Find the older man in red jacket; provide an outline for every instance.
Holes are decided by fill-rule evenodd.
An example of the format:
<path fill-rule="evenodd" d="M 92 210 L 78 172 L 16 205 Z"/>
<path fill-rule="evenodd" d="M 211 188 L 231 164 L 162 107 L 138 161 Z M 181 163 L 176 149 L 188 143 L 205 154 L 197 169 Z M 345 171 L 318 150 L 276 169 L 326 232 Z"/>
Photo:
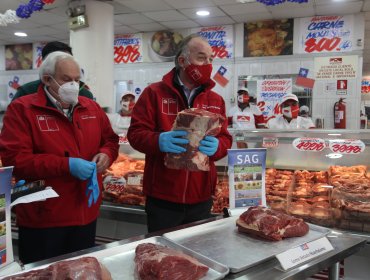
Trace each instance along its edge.
<path fill-rule="evenodd" d="M 214 162 L 224 157 L 227 153 L 227 149 L 231 147 L 232 138 L 227 129 L 227 122 L 225 114 L 225 104 L 223 98 L 211 89 L 216 85 L 211 79 L 213 52 L 207 41 L 197 35 L 191 35 L 184 39 L 175 60 L 176 67 L 164 76 L 162 81 L 152 84 L 145 89 L 134 107 L 130 127 L 128 131 L 128 140 L 133 147 L 146 155 L 143 188 L 147 197 L 146 204 L 146 209 L 149 232 L 203 219 L 210 217 L 210 212 L 212 204 L 212 199 L 217 179 L 217 175 Z M 216 137 L 207 136 L 200 142 L 199 151 L 210 157 L 210 171 L 199 171 L 195 172 L 186 170 L 169 169 L 164 164 L 165 153 L 181 153 L 186 150 L 180 144 L 187 144 L 186 131 L 171 131 L 178 112 L 187 108 L 200 108 L 222 115 L 225 119 L 221 131 Z"/>
<path fill-rule="evenodd" d="M 58 193 L 59 197 L 43 201 L 17 205 L 16 210 L 17 223 L 19 227 L 19 259 L 24 263 L 32 262 L 83 249 L 94 246 L 95 241 L 96 221 L 101 200 L 99 193 L 102 187 L 102 179 L 101 174 L 116 158 L 118 154 L 118 137 L 113 131 L 105 113 L 96 102 L 85 97 L 78 96 L 79 88 L 80 68 L 72 56 L 63 52 L 54 52 L 47 57 L 40 68 L 39 73 L 43 84 L 39 88 L 37 93 L 21 97 L 10 104 L 6 112 L 0 138 L 0 155 L 4 166 L 14 166 L 14 176 L 30 181 L 42 179 Z"/>

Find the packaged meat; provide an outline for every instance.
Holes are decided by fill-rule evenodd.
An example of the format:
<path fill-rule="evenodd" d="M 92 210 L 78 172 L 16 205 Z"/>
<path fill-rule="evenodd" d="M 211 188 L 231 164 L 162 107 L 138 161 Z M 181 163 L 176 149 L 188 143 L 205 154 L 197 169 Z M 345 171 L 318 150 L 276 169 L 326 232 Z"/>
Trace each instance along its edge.
<path fill-rule="evenodd" d="M 165 157 L 165 166 L 172 169 L 186 169 L 192 171 L 209 171 L 209 158 L 198 150 L 199 142 L 207 135 L 215 136 L 221 131 L 222 124 L 225 120 L 221 115 L 204 110 L 202 109 L 192 108 L 190 109 L 186 109 L 178 113 L 172 129 L 175 130 L 184 130 L 188 131 L 188 137 L 189 143 L 186 147 L 186 152 L 178 154 L 171 153 L 167 153 Z"/>
<path fill-rule="evenodd" d="M 186 255 L 171 248 L 157 244 L 149 243 L 142 243 L 137 246 L 135 252 L 135 269 L 140 280 L 153 279 L 163 280 L 168 279 L 174 280 L 179 279 L 187 279 L 195 280 L 200 279 L 207 274 L 209 268 L 190 256 Z"/>

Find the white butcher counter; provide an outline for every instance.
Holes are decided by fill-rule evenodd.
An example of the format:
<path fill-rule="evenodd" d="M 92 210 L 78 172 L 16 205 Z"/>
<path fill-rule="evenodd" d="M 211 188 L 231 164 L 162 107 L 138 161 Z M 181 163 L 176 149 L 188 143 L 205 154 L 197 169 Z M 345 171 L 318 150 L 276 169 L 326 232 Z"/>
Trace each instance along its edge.
<path fill-rule="evenodd" d="M 171 245 L 197 258 L 202 263 L 210 267 L 209 273 L 203 279 L 252 279 L 256 280 L 277 279 L 304 279 L 326 268 L 329 268 L 329 279 L 338 279 L 339 273 L 339 262 L 359 251 L 366 245 L 366 238 L 359 237 L 328 229 L 321 229 L 311 228 L 318 234 L 324 234 L 335 249 L 286 271 L 279 268 L 279 263 L 275 256 L 270 254 L 275 250 L 290 249 L 289 242 L 294 247 L 302 241 L 294 240 L 279 244 L 275 242 L 270 242 L 272 248 L 267 250 L 263 248 L 264 241 L 256 239 L 250 248 L 232 248 L 234 242 L 227 239 L 212 248 L 207 248 L 210 237 L 225 225 L 232 225 L 233 229 L 229 232 L 236 235 L 235 226 L 235 217 L 224 218 L 218 216 L 209 219 L 174 228 L 173 229 L 135 237 L 118 241 L 54 258 L 26 265 L 25 270 L 34 269 L 57 261 L 79 257 L 85 255 L 97 257 L 111 272 L 113 279 L 135 279 L 133 275 L 133 253 L 136 245 L 148 241 Z M 242 270 L 236 273 L 229 272 L 228 265 L 231 269 L 236 266 Z M 204 256 L 209 252 L 216 252 L 218 247 L 222 248 L 217 255 Z M 314 237 L 308 234 L 306 238 L 300 237 L 305 242 Z M 244 254 L 247 262 L 238 264 Z M 226 256 L 227 252 L 231 253 L 234 249 L 235 254 Z M 250 238 L 245 235 L 241 235 L 240 238 Z M 253 260 L 253 256 L 257 257 L 254 265 Z M 188 247 L 194 247 L 196 251 Z M 265 255 L 265 259 L 260 258 Z"/>

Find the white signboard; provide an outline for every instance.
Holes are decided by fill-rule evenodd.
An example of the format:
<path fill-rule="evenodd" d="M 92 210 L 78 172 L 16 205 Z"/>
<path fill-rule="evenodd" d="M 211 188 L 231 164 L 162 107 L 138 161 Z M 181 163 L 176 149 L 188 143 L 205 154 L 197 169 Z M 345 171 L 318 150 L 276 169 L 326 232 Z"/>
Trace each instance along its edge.
<path fill-rule="evenodd" d="M 324 57 L 315 57 L 314 61 L 315 73 L 315 80 L 342 80 L 357 79 L 358 57 L 359 56 L 353 55 L 350 56 L 346 56 Z"/>

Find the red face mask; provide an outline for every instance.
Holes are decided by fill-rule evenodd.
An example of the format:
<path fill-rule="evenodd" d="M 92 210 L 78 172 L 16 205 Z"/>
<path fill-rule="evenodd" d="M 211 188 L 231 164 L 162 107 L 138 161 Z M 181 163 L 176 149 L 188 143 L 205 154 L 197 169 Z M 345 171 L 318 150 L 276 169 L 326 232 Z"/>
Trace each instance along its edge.
<path fill-rule="evenodd" d="M 250 99 L 249 95 L 245 94 L 241 94 L 243 95 L 239 95 L 238 98 L 238 102 L 244 104 L 249 103 L 249 99 Z"/>
<path fill-rule="evenodd" d="M 185 72 L 189 78 L 195 86 L 199 86 L 209 81 L 211 76 L 212 70 L 212 64 L 200 65 L 189 64 L 185 69 Z"/>
<path fill-rule="evenodd" d="M 291 118 L 294 119 L 298 117 L 299 111 L 299 106 L 297 105 L 293 105 L 291 106 L 283 107 L 282 110 L 283 115 L 287 117 L 287 118 Z"/>

